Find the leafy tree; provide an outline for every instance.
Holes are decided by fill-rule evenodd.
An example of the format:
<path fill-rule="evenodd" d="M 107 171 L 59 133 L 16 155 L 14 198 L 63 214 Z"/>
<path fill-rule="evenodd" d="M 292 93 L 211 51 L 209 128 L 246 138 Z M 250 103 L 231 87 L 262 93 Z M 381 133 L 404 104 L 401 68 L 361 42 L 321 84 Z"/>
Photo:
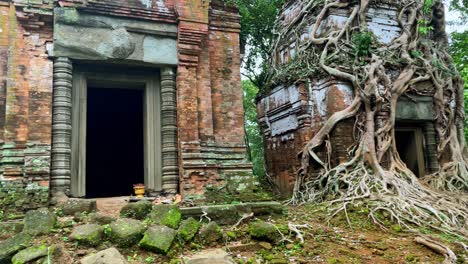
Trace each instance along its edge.
<path fill-rule="evenodd" d="M 252 82 L 248 80 L 244 80 L 242 83 L 244 97 L 243 102 L 245 114 L 246 143 L 248 147 L 249 160 L 253 163 L 254 174 L 261 178 L 265 177 L 264 159 L 264 155 L 263 140 L 257 120 L 257 113 L 256 109 L 255 98 L 258 92 L 258 88 Z"/>
<path fill-rule="evenodd" d="M 464 87 L 465 109 L 465 116 L 468 116 L 468 30 L 460 33 L 459 32 L 455 32 L 451 34 L 450 52 L 455 64 L 455 65 L 459 72 L 464 82 Z M 465 136 L 468 140 L 468 119 L 465 117 Z"/>
<path fill-rule="evenodd" d="M 248 78 L 255 86 L 260 87 L 265 79 L 266 65 L 264 62 L 267 61 L 271 54 L 271 47 L 273 42 L 275 21 L 280 9 L 285 0 L 226 0 L 227 2 L 236 5 L 241 16 L 241 31 L 240 35 L 242 47 L 246 53 L 243 59 L 244 76 Z"/>

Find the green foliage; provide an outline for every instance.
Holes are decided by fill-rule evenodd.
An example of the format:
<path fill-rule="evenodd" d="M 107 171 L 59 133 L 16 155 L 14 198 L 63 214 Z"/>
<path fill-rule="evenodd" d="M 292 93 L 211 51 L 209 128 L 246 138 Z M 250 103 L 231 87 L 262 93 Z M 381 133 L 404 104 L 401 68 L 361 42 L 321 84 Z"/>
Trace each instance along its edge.
<path fill-rule="evenodd" d="M 455 65 L 461 76 L 464 82 L 465 115 L 468 116 L 468 30 L 460 33 L 456 32 L 452 33 L 451 38 L 450 48 L 449 50 L 452 57 L 454 61 Z M 468 119 L 465 118 L 465 138 L 468 138 Z"/>
<path fill-rule="evenodd" d="M 426 0 L 424 1 L 423 12 L 425 14 L 429 14 L 431 11 L 431 9 L 434 4 L 434 0 Z"/>
<path fill-rule="evenodd" d="M 418 20 L 418 30 L 421 35 L 424 36 L 428 35 L 428 34 L 432 29 L 433 31 L 433 27 L 429 25 L 429 21 L 422 19 L 424 20 Z"/>
<path fill-rule="evenodd" d="M 243 103 L 245 114 L 245 121 L 246 139 L 248 147 L 248 153 L 249 159 L 253 164 L 254 174 L 260 178 L 265 177 L 264 156 L 263 140 L 258 122 L 257 121 L 257 114 L 255 100 L 257 94 L 259 90 L 257 86 L 256 86 L 250 81 L 246 80 L 242 82 L 243 92 Z"/>
<path fill-rule="evenodd" d="M 430 26 L 430 22 L 427 18 L 430 14 L 432 11 L 432 7 L 434 4 L 434 0 L 424 0 L 424 3 L 422 11 L 425 18 L 423 19 L 418 20 L 418 29 L 419 33 L 423 36 L 427 36 L 430 31 L 434 29 L 432 28 L 434 27 Z"/>
<path fill-rule="evenodd" d="M 264 62 L 268 61 L 271 53 L 271 47 L 273 42 L 275 21 L 280 9 L 285 0 L 224 0 L 229 4 L 235 5 L 239 10 L 241 17 L 241 28 L 240 37 L 241 45 L 245 50 L 245 55 L 243 61 L 244 75 L 250 79 L 256 86 L 261 87 L 266 78 L 266 67 Z"/>
<path fill-rule="evenodd" d="M 110 236 L 112 232 L 112 230 L 109 224 L 107 224 L 103 226 L 103 230 L 105 235 L 108 237 L 110 237 Z"/>
<path fill-rule="evenodd" d="M 374 42 L 375 36 L 369 31 L 362 31 L 364 32 L 360 32 L 353 34 L 352 38 L 352 42 L 353 44 L 356 57 L 370 56 L 373 42 Z"/>
<path fill-rule="evenodd" d="M 452 33 L 451 38 L 450 49 L 450 53 L 454 61 L 455 65 L 457 69 L 460 73 L 465 83 L 465 89 L 468 89 L 468 30 L 460 33 L 456 32 Z"/>
<path fill-rule="evenodd" d="M 145 263 L 155 263 L 155 259 L 156 260 L 154 257 L 150 256 L 148 257 L 147 257 L 144 259 Z"/>

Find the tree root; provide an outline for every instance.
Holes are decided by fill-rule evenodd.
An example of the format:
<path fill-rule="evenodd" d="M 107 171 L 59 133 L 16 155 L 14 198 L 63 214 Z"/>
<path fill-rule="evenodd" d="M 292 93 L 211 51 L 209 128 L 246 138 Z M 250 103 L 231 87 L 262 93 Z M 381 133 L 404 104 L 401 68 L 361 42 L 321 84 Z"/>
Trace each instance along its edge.
<path fill-rule="evenodd" d="M 303 9 L 291 23 L 280 27 L 278 40 L 274 46 L 275 52 L 279 53 L 282 45 L 290 45 L 290 35 L 301 36 L 308 25 L 307 17 L 316 16 L 309 41 L 302 43 L 296 38 L 297 57 L 306 52 L 316 54 L 309 58 L 319 58 L 314 62 L 326 74 L 332 78 L 348 81 L 353 86 L 355 97 L 348 107 L 330 116 L 321 128 L 304 147 L 300 155 L 300 164 L 290 204 L 301 204 L 307 202 L 329 202 L 333 207 L 331 217 L 342 211 L 347 216 L 346 206 L 365 200 L 369 206 L 371 219 L 378 225 L 385 228 L 377 214 L 384 211 L 398 224 L 409 229 L 426 226 L 451 234 L 457 234 L 467 238 L 468 212 L 468 169 L 467 160 L 464 156 L 465 142 L 460 124 L 463 120 L 462 86 L 457 75 L 453 71 L 453 62 L 444 47 L 419 34 L 418 20 L 430 20 L 430 14 L 425 14 L 424 0 L 397 0 L 395 4 L 399 10 L 398 21 L 402 29 L 402 34 L 389 45 L 377 43 L 367 58 L 352 57 L 354 45 L 349 36 L 355 33 L 368 32 L 366 18 L 368 7 L 379 2 L 371 0 L 350 1 L 330 0 L 323 1 L 303 0 Z M 434 87 L 423 93 L 434 98 L 434 109 L 437 114 L 435 124 L 438 141 L 439 171 L 420 181 L 406 166 L 400 158 L 397 150 L 395 136 L 396 109 L 399 98 L 415 91 L 415 84 L 430 81 Z M 318 148 L 327 144 L 327 138 L 339 122 L 355 116 L 355 145 L 350 153 L 350 160 L 331 169 L 328 161 L 321 160 L 317 154 Z M 342 28 L 329 32 L 324 36 L 316 36 L 329 11 L 337 8 L 350 8 L 349 17 Z M 311 169 L 312 164 L 323 167 L 318 174 L 311 175 L 318 169 Z M 326 158 L 331 156 L 331 148 L 327 148 Z M 273 67 L 272 74 L 277 73 L 278 69 Z M 342 65 L 347 58 L 349 65 Z"/>
<path fill-rule="evenodd" d="M 437 241 L 431 239 L 426 237 L 416 237 L 414 240 L 416 243 L 421 244 L 429 248 L 435 252 L 444 256 L 445 258 L 443 264 L 456 264 L 457 262 L 457 257 L 452 250 L 451 250 L 446 246 Z"/>

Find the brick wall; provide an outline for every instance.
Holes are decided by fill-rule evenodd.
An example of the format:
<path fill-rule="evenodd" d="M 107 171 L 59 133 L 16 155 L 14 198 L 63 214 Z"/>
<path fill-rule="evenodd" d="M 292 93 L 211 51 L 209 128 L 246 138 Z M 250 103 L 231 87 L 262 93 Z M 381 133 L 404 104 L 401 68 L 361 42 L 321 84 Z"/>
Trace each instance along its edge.
<path fill-rule="evenodd" d="M 0 40 L 0 164 L 2 187 L 2 195 L 7 202 L 8 200 L 7 186 L 14 186 L 13 194 L 23 196 L 14 203 L 16 208 L 29 208 L 31 203 L 38 205 L 44 204 L 44 192 L 21 192 L 20 187 L 39 186 L 47 191 L 49 172 L 51 133 L 52 68 L 52 63 L 47 54 L 47 46 L 52 40 L 52 16 L 40 16 L 36 14 L 24 12 L 22 8 L 3 1 L 0 5 L 0 25 L 2 34 Z M 1 207 L 9 205 L 3 202 Z"/>
<path fill-rule="evenodd" d="M 258 118 L 265 141 L 265 148 L 267 171 L 276 183 L 282 195 L 290 194 L 294 185 L 296 174 L 300 164 L 299 154 L 310 139 L 319 131 L 323 124 L 332 114 L 345 108 L 350 104 L 353 95 L 351 88 L 348 84 L 329 79 L 313 80 L 307 83 L 288 86 L 280 85 L 273 89 L 268 94 L 263 94 L 257 104 Z M 354 143 L 353 134 L 354 121 L 351 119 L 340 122 L 332 132 L 329 139 L 331 148 L 330 163 L 334 166 L 349 159 L 347 149 Z M 322 161 L 327 161 L 326 150 L 324 146 L 316 153 Z M 321 169 L 319 165 L 312 168 L 312 173 L 318 173 Z"/>
<path fill-rule="evenodd" d="M 52 108 L 52 61 L 47 52 L 53 41 L 53 6 L 70 7 L 90 13 L 174 24 L 178 25 L 178 61 L 176 82 L 177 90 L 177 107 L 181 193 L 187 196 L 195 196 L 202 199 L 207 189 L 229 186 L 234 191 L 257 188 L 252 176 L 251 164 L 246 161 L 243 124 L 242 93 L 240 76 L 239 17 L 237 10 L 224 6 L 223 1 L 177 0 L 165 0 L 162 6 L 159 1 L 154 1 L 145 6 L 137 0 L 101 1 L 62 0 L 58 1 L 0 1 L 0 156 L 1 181 L 18 181 L 17 187 L 34 183 L 47 188 L 50 175 L 50 156 Z"/>
<path fill-rule="evenodd" d="M 176 7 L 183 23 L 179 23 L 179 65 L 177 73 L 178 107 L 178 119 L 181 165 L 181 192 L 185 197 L 206 200 L 205 193 L 210 190 L 221 190 L 226 191 L 240 200 L 244 198 L 238 197 L 240 190 L 244 192 L 257 188 L 257 184 L 253 178 L 251 164 L 246 161 L 244 135 L 244 124 L 240 72 L 239 17 L 237 10 L 227 7 L 220 1 L 213 1 L 208 5 L 195 1 L 181 1 L 176 2 Z"/>

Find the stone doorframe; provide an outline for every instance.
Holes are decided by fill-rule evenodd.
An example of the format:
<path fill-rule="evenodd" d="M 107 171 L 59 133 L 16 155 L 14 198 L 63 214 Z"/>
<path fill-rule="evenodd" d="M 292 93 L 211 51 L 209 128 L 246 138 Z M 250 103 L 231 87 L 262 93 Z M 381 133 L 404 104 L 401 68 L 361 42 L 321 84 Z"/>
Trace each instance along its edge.
<path fill-rule="evenodd" d="M 85 197 L 86 141 L 86 90 L 89 82 L 109 82 L 113 85 L 118 83 L 128 86 L 144 87 L 145 91 L 145 184 L 147 189 L 157 192 L 174 193 L 178 192 L 179 182 L 177 129 L 176 118 L 177 111 L 176 104 L 175 70 L 170 67 L 164 67 L 152 75 L 109 73 L 110 72 L 98 73 L 78 69 L 74 71 L 72 62 L 69 58 L 59 57 L 54 62 L 52 138 L 51 177 L 51 194 L 62 193 L 75 197 Z"/>

